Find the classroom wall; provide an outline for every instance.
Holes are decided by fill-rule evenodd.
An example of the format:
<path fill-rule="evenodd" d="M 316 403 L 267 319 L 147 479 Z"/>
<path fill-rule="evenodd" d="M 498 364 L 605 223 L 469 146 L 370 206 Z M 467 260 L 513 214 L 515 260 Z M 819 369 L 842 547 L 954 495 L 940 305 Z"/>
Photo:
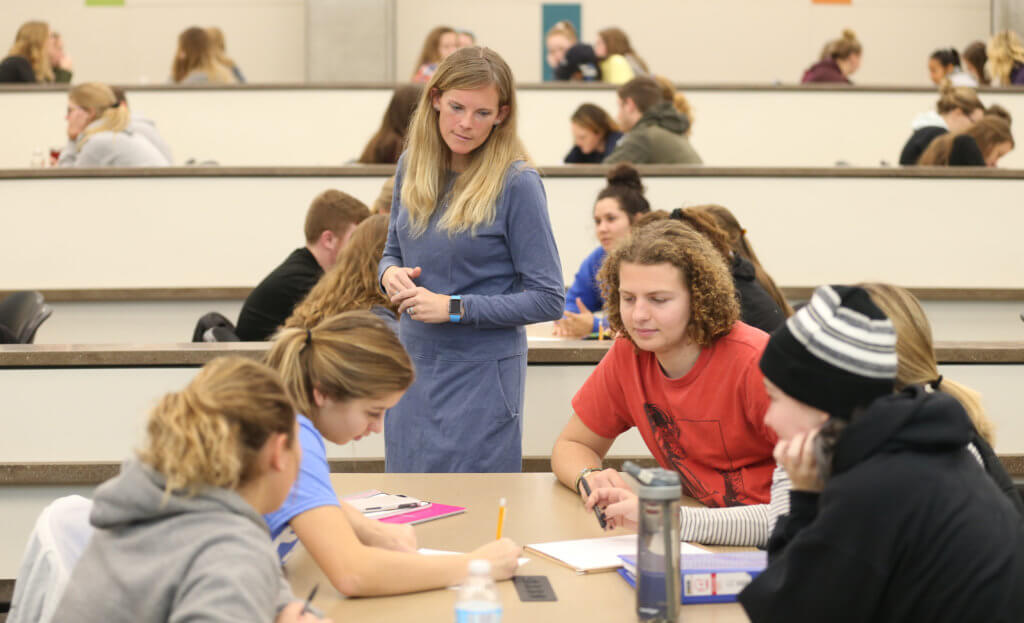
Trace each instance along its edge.
<path fill-rule="evenodd" d="M 326 188 L 340 188 L 369 203 L 378 195 L 384 177 L 325 177 L 233 177 L 20 179 L 3 181 L 0 222 L 17 222 L 25 232 L 45 232 L 45 245 L 35 235 L 11 236 L 0 248 L 0 266 L 19 266 L 19 270 L 0 273 L 0 289 L 252 286 L 302 242 L 301 225 L 310 200 Z M 877 279 L 917 287 L 1018 288 L 1022 285 L 1019 232 L 1024 230 L 1024 211 L 1017 209 L 1024 179 L 951 178 L 649 177 L 644 180 L 652 207 L 667 210 L 686 205 L 718 203 L 729 207 L 746 227 L 764 265 L 779 283 L 794 287 Z M 566 281 L 571 280 L 582 260 L 597 246 L 592 225 L 592 201 L 605 182 L 599 177 L 549 177 L 544 179 L 548 207 Z"/>
<path fill-rule="evenodd" d="M 191 26 L 219 26 L 224 32 L 229 54 L 238 64 L 250 82 L 305 82 L 305 0 L 125 0 L 124 7 L 89 7 L 84 0 L 4 0 L 0 5 L 0 49 L 5 51 L 14 38 L 18 25 L 30 19 L 49 21 L 52 29 L 63 34 L 66 51 L 74 58 L 74 82 L 94 81 L 131 84 L 168 83 L 179 32 Z"/>
<path fill-rule="evenodd" d="M 991 16 L 990 0 L 946 0 L 937 3 L 918 0 L 860 0 L 848 5 L 823 5 L 804 0 L 644 0 L 640 10 L 625 10 L 621 0 L 586 0 L 582 2 L 583 40 L 592 40 L 599 28 L 617 24 L 630 34 L 635 47 L 656 71 L 676 80 L 736 83 L 796 82 L 824 44 L 846 26 L 854 27 L 866 47 L 862 68 L 854 79 L 863 84 L 927 85 L 926 58 L 933 49 L 953 45 L 962 49 L 968 42 L 988 36 Z M 83 0 L 6 0 L 0 4 L 0 41 L 12 39 L 17 25 L 31 18 L 45 19 L 65 35 L 69 51 L 76 60 L 76 79 L 128 83 L 166 81 L 177 33 L 192 24 L 219 25 L 226 32 L 229 50 L 253 82 L 292 82 L 305 80 L 304 2 L 300 0 L 127 0 L 124 7 L 88 7 Z M 397 76 L 410 76 L 425 34 L 435 25 L 444 23 L 476 31 L 479 40 L 504 54 L 519 81 L 541 80 L 541 0 L 397 0 L 395 27 Z M 112 47 L 110 32 L 125 43 Z M 118 47 L 131 53 L 111 54 Z"/>

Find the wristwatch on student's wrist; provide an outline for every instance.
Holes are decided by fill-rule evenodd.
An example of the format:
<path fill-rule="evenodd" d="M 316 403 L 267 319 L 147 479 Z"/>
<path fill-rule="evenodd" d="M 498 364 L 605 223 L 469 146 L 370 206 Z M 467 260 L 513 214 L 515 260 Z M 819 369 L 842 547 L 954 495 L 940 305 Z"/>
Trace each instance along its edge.
<path fill-rule="evenodd" d="M 576 478 L 574 489 L 579 493 L 580 491 L 580 484 L 584 477 L 590 473 L 595 472 L 601 471 L 601 468 L 587 467 L 582 469 L 579 473 Z"/>
<path fill-rule="evenodd" d="M 450 296 L 448 312 L 449 316 L 449 321 L 453 323 L 460 323 L 463 313 L 462 297 L 459 294 Z"/>

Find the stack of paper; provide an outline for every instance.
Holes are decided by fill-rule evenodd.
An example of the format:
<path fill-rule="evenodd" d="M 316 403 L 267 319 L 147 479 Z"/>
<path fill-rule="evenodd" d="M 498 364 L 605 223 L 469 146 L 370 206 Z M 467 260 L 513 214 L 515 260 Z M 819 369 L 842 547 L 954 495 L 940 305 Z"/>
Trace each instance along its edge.
<path fill-rule="evenodd" d="M 617 536 L 533 544 L 526 546 L 528 550 L 571 568 L 580 573 L 586 573 L 612 571 L 622 566 L 623 562 L 619 555 L 635 555 L 637 551 L 637 536 L 633 534 Z M 682 542 L 682 552 L 688 554 L 709 552 L 705 549 Z"/>
<path fill-rule="evenodd" d="M 376 490 L 369 490 L 345 497 L 344 500 L 362 512 L 365 516 L 387 523 L 407 524 L 414 525 L 441 518 L 465 512 L 466 508 L 428 502 L 400 494 L 390 494 Z"/>

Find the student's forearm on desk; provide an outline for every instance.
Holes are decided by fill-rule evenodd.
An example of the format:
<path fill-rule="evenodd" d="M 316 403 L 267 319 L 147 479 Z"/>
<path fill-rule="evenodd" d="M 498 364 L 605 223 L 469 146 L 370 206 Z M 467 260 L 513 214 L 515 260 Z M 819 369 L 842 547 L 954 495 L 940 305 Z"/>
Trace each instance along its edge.
<path fill-rule="evenodd" d="M 304 512 L 291 520 L 291 525 L 299 539 L 334 587 L 347 596 L 363 596 L 397 594 L 439 588 L 457 583 L 465 576 L 468 560 L 467 556 L 446 556 L 430 557 L 412 553 L 394 551 L 364 545 L 341 507 L 325 506 Z"/>
<path fill-rule="evenodd" d="M 602 462 L 602 457 L 590 447 L 578 442 L 559 438 L 553 449 L 551 462 L 552 468 L 557 478 L 567 487 L 573 489 L 575 485 L 577 476 L 581 470 L 588 467 L 601 468 Z"/>

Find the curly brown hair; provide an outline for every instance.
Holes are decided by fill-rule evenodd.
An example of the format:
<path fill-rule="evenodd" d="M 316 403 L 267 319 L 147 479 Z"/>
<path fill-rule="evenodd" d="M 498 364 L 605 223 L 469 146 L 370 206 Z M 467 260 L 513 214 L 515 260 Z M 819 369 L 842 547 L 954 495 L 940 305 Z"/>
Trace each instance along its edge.
<path fill-rule="evenodd" d="M 366 219 L 355 228 L 349 241 L 339 254 L 336 264 L 320 278 L 304 299 L 296 306 L 291 315 L 284 323 L 285 327 L 313 328 L 324 319 L 346 311 L 357 310 L 369 311 L 375 304 L 396 312 L 398 307 L 380 291 L 377 280 L 377 268 L 382 256 L 388 229 L 388 217 L 384 215 L 373 215 Z"/>
<path fill-rule="evenodd" d="M 634 229 L 630 237 L 607 256 L 598 276 L 605 302 L 611 330 L 625 336 L 636 346 L 635 342 L 625 330 L 620 311 L 619 293 L 621 264 L 625 262 L 642 265 L 670 264 L 680 270 L 683 282 L 690 295 L 690 317 L 687 323 L 686 335 L 702 347 L 707 347 L 720 337 L 727 334 L 739 319 L 740 312 L 731 274 L 720 252 L 701 234 L 688 225 L 675 220 L 659 220 Z"/>

